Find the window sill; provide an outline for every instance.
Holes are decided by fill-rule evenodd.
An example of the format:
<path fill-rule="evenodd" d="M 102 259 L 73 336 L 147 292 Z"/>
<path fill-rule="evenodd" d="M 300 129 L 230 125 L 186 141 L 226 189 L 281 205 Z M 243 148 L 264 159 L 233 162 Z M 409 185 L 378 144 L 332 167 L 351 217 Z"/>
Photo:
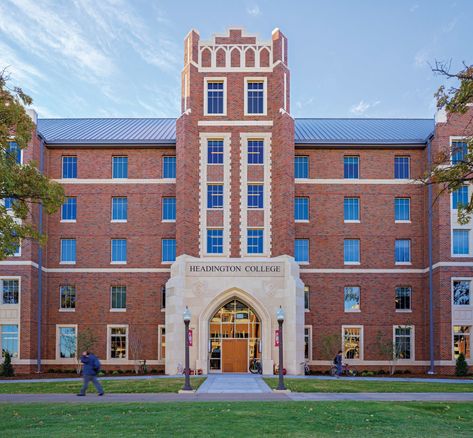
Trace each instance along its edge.
<path fill-rule="evenodd" d="M 344 223 L 361 223 L 360 220 L 344 220 Z"/>
<path fill-rule="evenodd" d="M 164 180 L 168 180 L 170 182 L 174 182 L 174 183 L 176 182 L 176 178 L 174 177 L 164 177 L 162 179 Z"/>
<path fill-rule="evenodd" d="M 204 111 L 204 116 L 207 117 L 223 117 L 227 116 L 226 112 L 224 113 L 205 113 Z"/>
<path fill-rule="evenodd" d="M 174 219 L 164 219 L 163 218 L 162 223 L 174 223 L 177 221 Z"/>
<path fill-rule="evenodd" d="M 59 311 L 59 312 L 70 313 L 74 313 L 75 311 L 75 309 L 64 309 L 60 308 Z"/>
<path fill-rule="evenodd" d="M 247 163 L 249 167 L 250 166 L 264 166 L 264 163 Z"/>
<path fill-rule="evenodd" d="M 223 211 L 223 206 L 221 207 L 207 207 L 207 211 Z"/>
<path fill-rule="evenodd" d="M 360 262 L 344 262 L 344 265 L 352 266 L 356 266 L 360 265 Z"/>
<path fill-rule="evenodd" d="M 111 220 L 111 223 L 127 223 L 127 220 Z"/>
<path fill-rule="evenodd" d="M 208 166 L 223 166 L 223 162 L 221 163 L 207 163 Z"/>
<path fill-rule="evenodd" d="M 264 207 L 249 207 L 248 205 L 247 209 L 253 211 L 263 211 L 265 210 Z"/>
<path fill-rule="evenodd" d="M 309 220 L 295 220 L 295 223 L 309 223 Z"/>
<path fill-rule="evenodd" d="M 127 309 L 126 308 L 124 309 L 110 309 L 110 312 L 116 312 L 121 313 L 126 312 Z"/>
<path fill-rule="evenodd" d="M 396 309 L 395 312 L 398 313 L 412 313 L 412 309 Z"/>
<path fill-rule="evenodd" d="M 127 264 L 126 260 L 125 262 L 119 261 L 111 261 L 110 264 L 115 265 L 125 265 Z"/>
<path fill-rule="evenodd" d="M 473 255 L 471 254 L 452 254 L 451 257 L 454 258 L 469 258 L 473 257 Z"/>
<path fill-rule="evenodd" d="M 123 180 L 121 181 L 125 180 L 128 180 L 128 177 L 113 177 L 113 175 L 111 179 L 114 180 Z"/>
<path fill-rule="evenodd" d="M 173 261 L 162 261 L 161 264 L 164 265 L 170 265 L 175 262 Z"/>
<path fill-rule="evenodd" d="M 395 265 L 398 266 L 408 266 L 412 265 L 412 262 L 395 262 Z"/>
<path fill-rule="evenodd" d="M 69 261 L 62 261 L 58 264 L 63 265 L 75 265 L 76 263 L 77 262 Z"/>
<path fill-rule="evenodd" d="M 354 309 L 352 310 L 344 310 L 344 313 L 361 313 L 361 309 Z"/>
<path fill-rule="evenodd" d="M 297 263 L 300 265 L 309 265 L 309 261 L 301 261 L 297 262 L 296 260 L 296 264 Z"/>
<path fill-rule="evenodd" d="M 165 312 L 166 310 L 166 308 L 161 308 L 160 310 L 161 312 Z"/>
<path fill-rule="evenodd" d="M 305 313 L 309 313 L 310 311 L 310 309 L 305 308 L 304 311 Z"/>
<path fill-rule="evenodd" d="M 73 219 L 69 220 L 67 219 L 63 219 L 59 221 L 61 222 L 59 223 L 76 223 L 76 220 L 71 220 Z"/>
<path fill-rule="evenodd" d="M 246 117 L 262 117 L 267 116 L 267 112 L 257 113 L 247 113 L 245 110 L 244 115 Z"/>
<path fill-rule="evenodd" d="M 400 224 L 409 224 L 412 222 L 409 220 L 395 220 L 395 223 Z"/>

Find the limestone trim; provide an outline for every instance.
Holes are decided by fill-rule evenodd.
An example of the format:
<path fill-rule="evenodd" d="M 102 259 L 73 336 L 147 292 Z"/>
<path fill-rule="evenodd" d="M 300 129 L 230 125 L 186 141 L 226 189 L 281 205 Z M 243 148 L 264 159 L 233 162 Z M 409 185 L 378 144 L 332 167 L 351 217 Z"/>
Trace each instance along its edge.
<path fill-rule="evenodd" d="M 109 179 L 105 178 L 101 179 L 87 178 L 78 179 L 69 179 L 54 179 L 52 180 L 61 184 L 115 184 L 119 185 L 142 184 L 175 184 L 176 182 L 175 178 L 141 179 L 117 179 L 119 178 Z"/>
<path fill-rule="evenodd" d="M 368 184 L 381 185 L 421 185 L 422 182 L 410 179 L 346 179 L 314 178 L 296 178 L 295 181 L 296 184 L 311 184 L 330 185 L 334 184 L 349 185 L 364 185 Z"/>
<path fill-rule="evenodd" d="M 273 121 L 263 120 L 259 121 L 251 120 L 228 120 L 224 121 L 214 120 L 205 120 L 201 121 L 198 121 L 198 126 L 264 126 L 273 127 Z"/>

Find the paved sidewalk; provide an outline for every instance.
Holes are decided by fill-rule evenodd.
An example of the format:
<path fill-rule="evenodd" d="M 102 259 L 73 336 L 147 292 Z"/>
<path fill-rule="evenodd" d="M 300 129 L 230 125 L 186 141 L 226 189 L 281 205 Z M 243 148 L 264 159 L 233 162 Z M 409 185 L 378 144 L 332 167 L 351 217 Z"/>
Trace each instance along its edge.
<path fill-rule="evenodd" d="M 120 376 L 111 376 L 107 375 L 105 376 L 100 376 L 98 380 L 143 380 L 164 379 L 181 378 L 185 377 L 182 375 L 154 375 Z M 0 384 L 17 383 L 35 383 L 66 382 L 82 381 L 82 376 L 67 378 L 58 378 L 24 379 L 14 379 L 4 380 L 0 379 Z M 206 377 L 204 374 L 199 376 L 191 376 L 190 375 L 191 379 L 201 377 Z"/>
<path fill-rule="evenodd" d="M 223 393 L 244 394 L 267 393 L 271 393 L 272 391 L 264 381 L 260 375 L 246 374 L 209 374 L 205 382 L 201 385 L 197 391 L 198 394 L 210 394 Z"/>
<path fill-rule="evenodd" d="M 59 403 L 63 404 L 104 403 L 134 403 L 179 402 L 199 402 L 266 401 L 363 401 L 398 402 L 416 401 L 431 402 L 473 402 L 473 393 L 273 393 L 252 393 L 248 394 L 236 393 L 204 393 L 182 394 L 165 393 L 157 394 L 105 394 L 102 398 L 95 395 L 88 395 L 84 397 L 78 397 L 74 394 L 0 394 L 0 404 L 5 403 L 13 404 L 18 403 Z"/>

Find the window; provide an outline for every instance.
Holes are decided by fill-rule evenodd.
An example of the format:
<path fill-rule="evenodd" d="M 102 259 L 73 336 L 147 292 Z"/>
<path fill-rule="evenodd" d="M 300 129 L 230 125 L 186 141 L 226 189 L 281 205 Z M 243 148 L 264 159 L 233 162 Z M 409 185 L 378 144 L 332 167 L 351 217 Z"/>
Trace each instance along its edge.
<path fill-rule="evenodd" d="M 207 229 L 207 254 L 223 254 L 223 229 Z"/>
<path fill-rule="evenodd" d="M 176 198 L 174 197 L 165 197 L 167 198 L 163 198 L 162 209 L 162 220 L 165 221 L 175 221 L 176 219 Z"/>
<path fill-rule="evenodd" d="M 466 158 L 466 156 L 468 153 L 468 147 L 467 142 L 463 141 L 453 141 L 451 146 L 451 150 L 452 164 L 456 164 L 462 161 Z"/>
<path fill-rule="evenodd" d="M 224 81 L 207 81 L 207 114 L 225 114 L 224 89 Z"/>
<path fill-rule="evenodd" d="M 4 354 L 7 350 L 10 353 L 11 357 L 18 358 L 18 325 L 11 324 L 7 325 L 0 325 L 1 335 L 1 345 L 2 357 Z"/>
<path fill-rule="evenodd" d="M 66 197 L 65 200 L 64 204 L 62 205 L 61 214 L 61 220 L 64 221 L 76 221 L 77 211 L 77 201 L 76 197 Z"/>
<path fill-rule="evenodd" d="M 248 229 L 247 233 L 247 250 L 248 254 L 263 254 L 263 229 Z"/>
<path fill-rule="evenodd" d="M 295 156 L 295 162 L 294 160 L 295 168 L 294 170 L 295 174 L 295 178 L 309 178 L 309 157 L 307 156 Z"/>
<path fill-rule="evenodd" d="M 76 287 L 69 285 L 61 285 L 60 288 L 60 310 L 74 311 L 76 306 Z"/>
<path fill-rule="evenodd" d="M 294 209 L 294 217 L 296 221 L 308 221 L 309 219 L 309 198 L 307 197 L 297 197 L 295 198 Z"/>
<path fill-rule="evenodd" d="M 402 311 L 411 310 L 411 305 L 412 291 L 411 287 L 405 286 L 400 287 L 395 287 L 395 307 L 396 311 Z"/>
<path fill-rule="evenodd" d="M 408 179 L 410 176 L 410 161 L 409 157 L 403 156 L 396 156 L 394 162 L 394 175 L 395 179 Z"/>
<path fill-rule="evenodd" d="M 399 359 L 411 359 L 413 355 L 412 352 L 412 327 L 405 327 L 399 326 L 395 328 L 395 356 Z"/>
<path fill-rule="evenodd" d="M 466 207 L 469 203 L 468 191 L 468 187 L 467 186 L 463 186 L 452 192 L 452 208 L 454 209 L 458 209 L 459 205 Z"/>
<path fill-rule="evenodd" d="M 114 156 L 116 157 L 112 157 L 112 178 L 128 178 L 128 157 L 124 156 Z"/>
<path fill-rule="evenodd" d="M 410 263 L 411 261 L 411 241 L 408 239 L 399 239 L 395 240 L 395 262 L 398 263 Z"/>
<path fill-rule="evenodd" d="M 453 282 L 453 305 L 460 305 L 458 306 L 466 305 L 470 305 L 470 286 L 471 282 L 467 280 L 458 280 Z"/>
<path fill-rule="evenodd" d="M 264 144 L 263 140 L 248 140 L 248 164 L 263 164 L 264 162 Z"/>
<path fill-rule="evenodd" d="M 265 85 L 264 81 L 260 80 L 250 80 L 246 82 L 247 88 L 247 114 L 265 114 L 265 99 L 264 95 L 265 91 Z"/>
<path fill-rule="evenodd" d="M 309 262 L 309 239 L 296 239 L 295 242 L 295 246 L 294 253 L 295 261 L 301 263 L 305 263 Z"/>
<path fill-rule="evenodd" d="M 63 156 L 62 159 L 62 178 L 65 179 L 77 178 L 77 157 L 75 156 Z"/>
<path fill-rule="evenodd" d="M 166 307 L 166 288 L 167 287 L 163 286 L 161 288 L 161 309 L 165 309 Z"/>
<path fill-rule="evenodd" d="M 61 239 L 60 244 L 61 244 L 60 253 L 60 263 L 69 264 L 76 264 L 76 239 Z"/>
<path fill-rule="evenodd" d="M 163 239 L 162 242 L 162 262 L 171 262 L 175 261 L 176 257 L 176 243 L 175 239 Z"/>
<path fill-rule="evenodd" d="M 359 198 L 351 198 L 345 197 L 344 200 L 344 221 L 347 222 L 351 221 L 355 221 L 359 222 L 360 220 L 360 211 Z"/>
<path fill-rule="evenodd" d="M 349 286 L 344 288 L 344 312 L 356 312 L 360 311 L 360 287 L 356 286 Z"/>
<path fill-rule="evenodd" d="M 14 205 L 15 198 L 9 197 L 5 198 L 3 198 L 3 204 L 5 208 L 5 209 L 10 210 L 13 208 L 13 203 Z"/>
<path fill-rule="evenodd" d="M 127 261 L 127 240 L 125 239 L 112 239 L 111 242 L 111 262 L 114 263 L 126 263 Z"/>
<path fill-rule="evenodd" d="M 208 140 L 207 145 L 208 154 L 207 159 L 207 164 L 223 164 L 224 152 L 224 144 L 223 140 Z"/>
<path fill-rule="evenodd" d="M 158 352 L 160 361 L 165 359 L 166 344 L 166 340 L 165 327 L 160 325 L 159 330 L 159 347 Z"/>
<path fill-rule="evenodd" d="M 167 156 L 163 157 L 163 178 L 168 178 L 172 179 L 176 178 L 176 157 L 174 156 Z"/>
<path fill-rule="evenodd" d="M 310 310 L 310 287 L 308 286 L 304 286 L 304 309 L 306 310 Z"/>
<path fill-rule="evenodd" d="M 360 239 L 344 239 L 344 264 L 360 264 Z"/>
<path fill-rule="evenodd" d="M 249 184 L 248 187 L 248 208 L 263 208 L 263 185 L 261 184 Z"/>
<path fill-rule="evenodd" d="M 121 222 L 126 222 L 127 220 L 127 205 L 128 207 L 127 197 L 113 197 L 112 200 L 112 221 Z"/>
<path fill-rule="evenodd" d="M 209 184 L 207 188 L 207 208 L 211 209 L 212 208 L 223 208 L 223 184 Z"/>
<path fill-rule="evenodd" d="M 112 286 L 111 289 L 111 309 L 114 310 L 120 310 L 125 309 L 126 311 L 126 286 Z"/>
<path fill-rule="evenodd" d="M 343 327 L 343 354 L 345 359 L 362 359 L 362 331 L 361 327 Z"/>
<path fill-rule="evenodd" d="M 77 343 L 76 328 L 74 327 L 58 327 L 59 343 L 59 358 L 75 358 L 76 356 Z"/>
<path fill-rule="evenodd" d="M 0 281 L 1 288 L 2 294 L 2 304 L 19 304 L 19 280 L 13 279 L 5 279 Z"/>
<path fill-rule="evenodd" d="M 311 332 L 311 328 L 309 327 L 304 327 L 304 356 L 305 360 L 311 360 L 312 345 Z"/>
<path fill-rule="evenodd" d="M 395 221 L 410 221 L 410 198 L 395 198 Z"/>
<path fill-rule="evenodd" d="M 110 359 L 127 359 L 127 327 L 122 327 L 110 327 Z"/>
<path fill-rule="evenodd" d="M 453 229 L 453 255 L 469 255 L 469 230 L 457 229 Z"/>
<path fill-rule="evenodd" d="M 470 359 L 471 357 L 470 342 L 471 326 L 454 326 L 453 329 L 454 336 L 453 337 L 453 342 L 454 358 L 457 359 L 460 354 L 464 355 L 466 359 Z"/>
<path fill-rule="evenodd" d="M 21 164 L 22 162 L 22 152 L 20 148 L 16 142 L 9 142 L 6 151 L 7 155 L 12 158 L 17 162 L 15 163 Z"/>
<path fill-rule="evenodd" d="M 359 177 L 359 157 L 357 156 L 345 156 L 344 159 L 344 178 L 349 179 L 358 179 Z"/>

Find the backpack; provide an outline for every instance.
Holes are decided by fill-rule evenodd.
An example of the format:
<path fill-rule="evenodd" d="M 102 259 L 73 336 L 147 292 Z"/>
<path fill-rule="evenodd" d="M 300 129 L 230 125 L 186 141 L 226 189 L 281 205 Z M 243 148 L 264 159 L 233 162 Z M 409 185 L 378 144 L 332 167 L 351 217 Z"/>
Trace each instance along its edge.
<path fill-rule="evenodd" d="M 98 358 L 96 357 L 95 356 L 94 365 L 94 371 L 97 373 L 99 373 L 101 366 L 101 364 Z"/>

